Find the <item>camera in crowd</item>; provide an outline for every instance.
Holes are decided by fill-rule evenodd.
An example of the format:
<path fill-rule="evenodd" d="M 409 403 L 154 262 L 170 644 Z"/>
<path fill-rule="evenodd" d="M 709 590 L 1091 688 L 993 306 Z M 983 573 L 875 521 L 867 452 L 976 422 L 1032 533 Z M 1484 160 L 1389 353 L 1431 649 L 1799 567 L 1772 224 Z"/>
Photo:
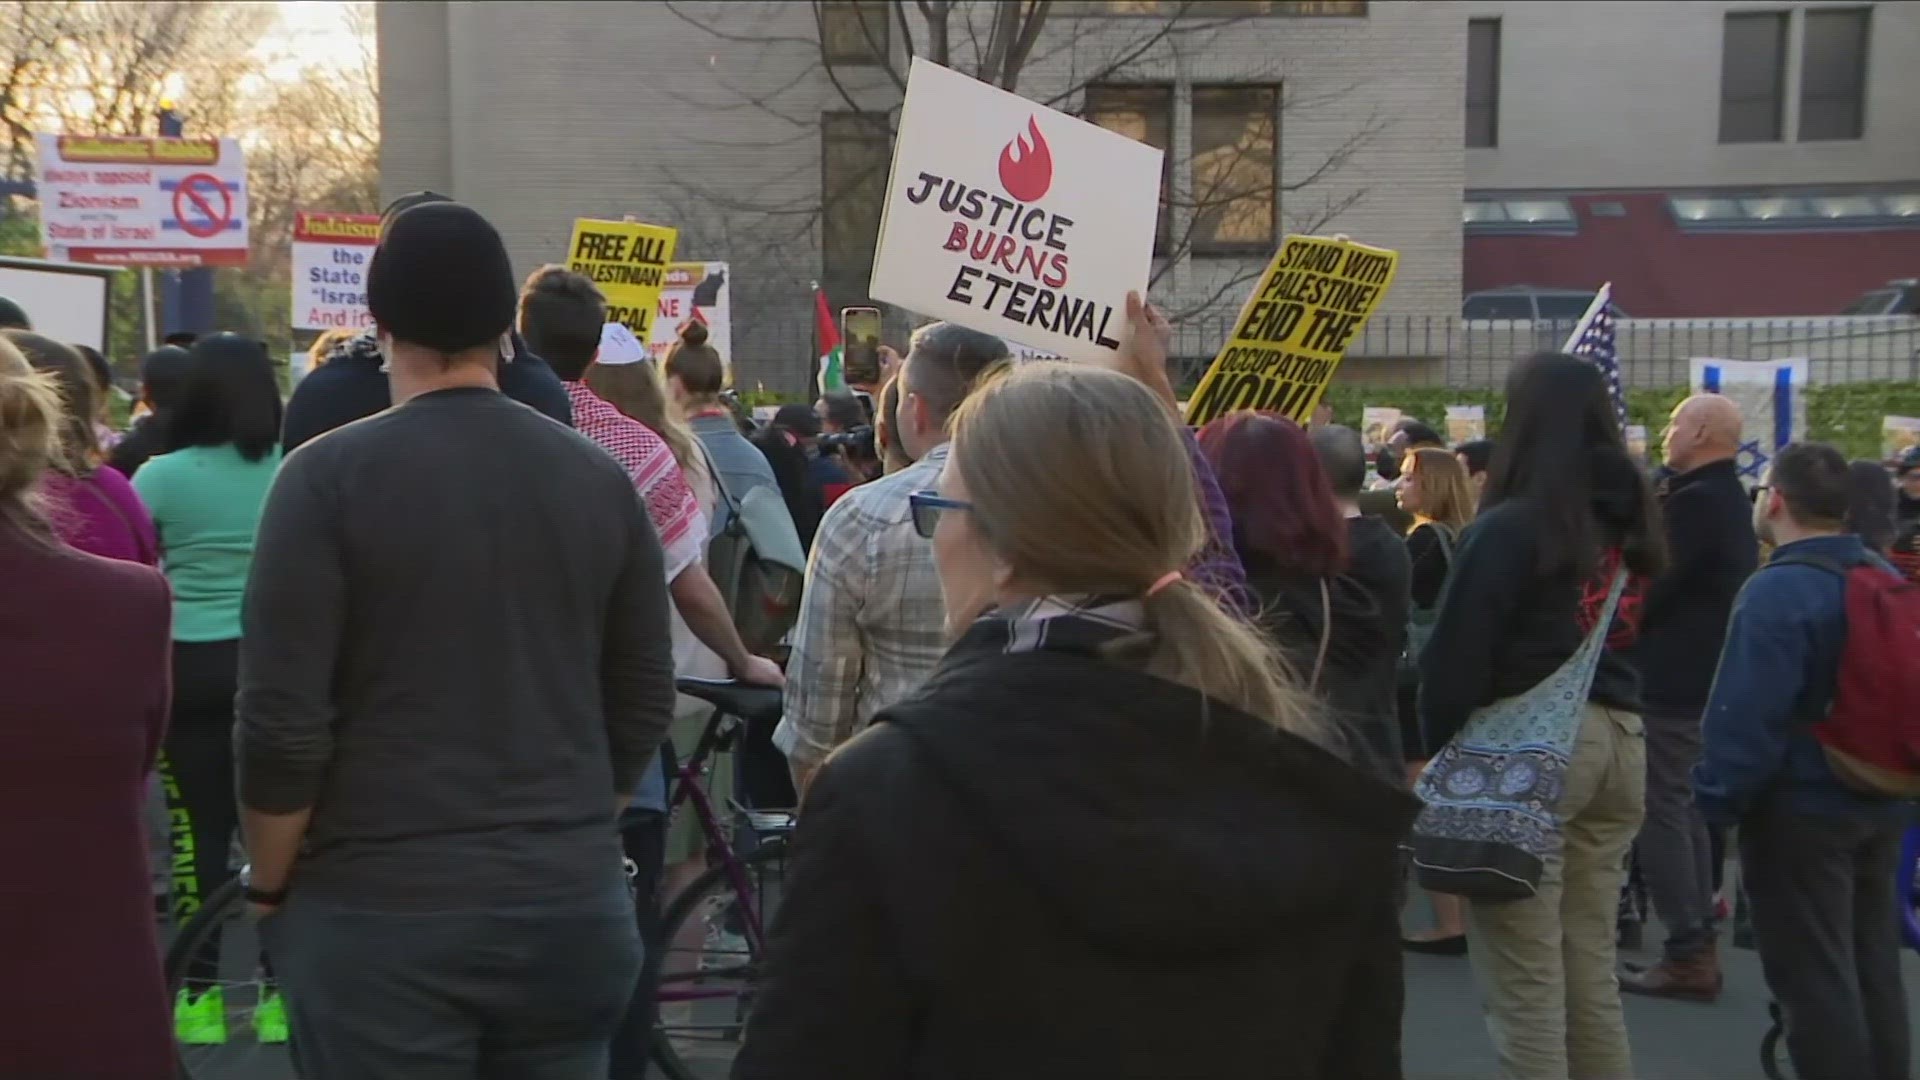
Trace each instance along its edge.
<path fill-rule="evenodd" d="M 875 429 L 869 424 L 862 424 L 844 431 L 823 434 L 818 437 L 817 444 L 823 452 L 839 449 L 845 449 L 855 455 L 865 458 L 875 456 Z"/>

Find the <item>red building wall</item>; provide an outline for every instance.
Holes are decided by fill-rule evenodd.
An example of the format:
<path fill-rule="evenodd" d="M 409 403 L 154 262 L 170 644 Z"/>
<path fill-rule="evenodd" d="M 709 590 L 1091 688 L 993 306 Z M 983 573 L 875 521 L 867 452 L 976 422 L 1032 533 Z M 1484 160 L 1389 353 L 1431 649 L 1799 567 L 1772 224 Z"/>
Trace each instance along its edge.
<path fill-rule="evenodd" d="M 1711 231 L 1683 231 L 1671 216 L 1665 193 L 1579 194 L 1571 197 L 1578 220 L 1578 234 L 1569 236 L 1469 234 L 1464 239 L 1463 287 L 1466 292 L 1517 285 L 1590 290 L 1612 280 L 1616 302 L 1632 318 L 1663 318 L 1833 315 L 1857 296 L 1894 278 L 1920 277 L 1920 228 Z M 1624 217 L 1595 217 L 1591 208 L 1595 202 L 1622 204 Z"/>

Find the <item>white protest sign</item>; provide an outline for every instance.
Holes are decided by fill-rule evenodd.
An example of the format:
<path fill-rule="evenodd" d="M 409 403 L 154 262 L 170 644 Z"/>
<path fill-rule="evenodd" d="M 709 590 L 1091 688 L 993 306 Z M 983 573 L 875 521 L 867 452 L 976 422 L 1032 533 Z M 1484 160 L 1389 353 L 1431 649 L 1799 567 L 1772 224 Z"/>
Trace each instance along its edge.
<path fill-rule="evenodd" d="M 699 319 L 707 325 L 710 343 L 728 363 L 732 357 L 730 338 L 730 291 L 728 283 L 728 264 L 724 262 L 674 262 L 668 264 L 656 316 L 651 325 L 648 348 L 655 357 L 664 356 L 666 350 L 678 340 L 680 328 L 692 319 Z"/>
<path fill-rule="evenodd" d="M 1145 293 L 1150 272 L 1161 172 L 1161 151 L 915 57 L 901 115 L 869 293 L 873 298 L 1014 340 L 1076 360 L 1095 360 L 1111 355 L 1126 337 L 1125 295 L 1132 289 Z"/>
<path fill-rule="evenodd" d="M 229 138 L 178 138 L 36 134 L 36 182 L 43 244 L 52 260 L 131 266 L 184 267 L 246 265 L 248 254 L 246 165 L 239 141 Z"/>
<path fill-rule="evenodd" d="M 379 215 L 297 211 L 291 248 L 292 276 L 291 323 L 295 329 L 315 330 L 342 329 L 361 330 L 373 325 L 366 301 L 366 278 L 378 239 Z"/>
<path fill-rule="evenodd" d="M 1483 440 L 1487 437 L 1484 405 L 1451 405 L 1446 407 L 1446 436 L 1450 444 L 1457 445 L 1465 442 Z"/>

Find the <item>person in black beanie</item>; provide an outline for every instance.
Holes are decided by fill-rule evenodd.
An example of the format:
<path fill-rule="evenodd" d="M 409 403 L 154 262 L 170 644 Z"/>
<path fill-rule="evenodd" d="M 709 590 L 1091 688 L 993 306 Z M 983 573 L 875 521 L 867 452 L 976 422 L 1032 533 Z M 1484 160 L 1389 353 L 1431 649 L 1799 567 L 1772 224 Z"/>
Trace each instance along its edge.
<path fill-rule="evenodd" d="M 328 356 L 326 362 L 301 379 L 288 402 L 283 423 L 282 445 L 285 453 L 329 431 L 387 408 L 392 402 L 384 362 L 372 332 L 343 340 Z M 516 332 L 509 330 L 497 367 L 501 392 L 564 424 L 571 425 L 571 405 L 561 382 L 542 359 L 532 354 Z M 416 207 L 452 202 L 448 197 L 428 190 L 399 196 L 382 213 L 381 232 L 383 239 L 398 218 Z"/>
<path fill-rule="evenodd" d="M 675 701 L 663 549 L 625 470 L 591 440 L 510 400 L 497 389 L 497 344 L 516 314 L 516 284 L 500 234 L 470 207 L 435 202 L 396 216 L 371 261 L 367 290 L 396 405 L 287 456 L 262 513 L 245 604 L 234 747 L 251 874 L 245 887 L 284 993 L 303 1076 L 311 1080 L 396 1076 L 604 1077 L 612 1037 L 640 973 L 641 945 L 614 820 L 667 731 Z"/>

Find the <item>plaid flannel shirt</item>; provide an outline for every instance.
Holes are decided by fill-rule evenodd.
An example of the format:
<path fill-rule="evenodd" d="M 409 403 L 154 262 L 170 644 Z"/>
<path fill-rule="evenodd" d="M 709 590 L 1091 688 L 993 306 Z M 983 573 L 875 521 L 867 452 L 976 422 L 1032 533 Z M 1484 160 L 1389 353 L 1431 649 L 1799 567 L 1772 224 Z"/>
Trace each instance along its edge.
<path fill-rule="evenodd" d="M 822 520 L 810 557 L 804 596 L 788 663 L 784 715 L 773 741 L 793 762 L 812 766 L 867 726 L 878 712 L 916 690 L 932 672 L 947 648 L 944 607 L 930 543 L 914 531 L 909 500 L 911 493 L 935 487 L 948 455 L 948 445 L 934 448 L 906 470 L 853 489 L 837 501 Z"/>
<path fill-rule="evenodd" d="M 946 651 L 945 613 L 930 543 L 913 530 L 909 498 L 913 492 L 935 488 L 949 450 L 942 444 L 906 470 L 854 489 L 834 504 L 820 525 L 808 566 L 806 589 L 788 664 L 785 714 L 773 741 L 793 762 L 812 766 L 871 723 L 875 715 L 920 687 Z M 1231 519 L 1223 494 L 1191 430 L 1181 429 L 1207 524 L 1208 540 L 1187 571 L 1189 578 L 1218 596 L 1223 606 L 1248 614 L 1256 609 L 1242 565 L 1231 544 Z"/>

